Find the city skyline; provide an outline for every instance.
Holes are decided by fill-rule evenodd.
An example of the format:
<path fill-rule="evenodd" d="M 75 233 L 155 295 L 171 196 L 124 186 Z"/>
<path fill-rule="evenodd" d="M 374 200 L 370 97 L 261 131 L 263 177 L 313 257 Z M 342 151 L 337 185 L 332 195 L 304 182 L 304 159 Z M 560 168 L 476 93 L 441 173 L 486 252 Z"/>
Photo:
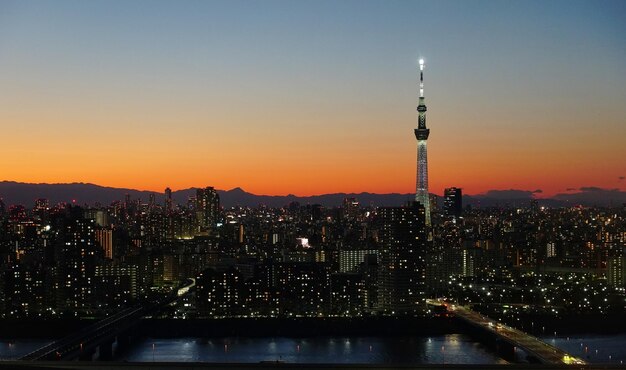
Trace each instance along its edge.
<path fill-rule="evenodd" d="M 415 144 L 410 132 L 415 126 L 418 75 L 417 60 L 424 57 L 428 66 L 429 127 L 434 128 L 430 149 L 430 191 L 441 195 L 448 186 L 462 187 L 465 194 L 480 194 L 495 189 L 541 190 L 538 198 L 588 187 L 625 190 L 626 118 L 623 38 L 625 28 L 619 16 L 626 10 L 622 2 L 514 2 L 344 2 L 340 3 L 238 2 L 199 2 L 176 6 L 170 2 L 121 4 L 68 2 L 48 3 L 3 1 L 0 21 L 1 98 L 6 104 L 0 111 L 0 123 L 8 134 L 1 151 L 3 180 L 54 183 L 83 182 L 161 192 L 168 186 L 174 190 L 211 185 L 220 190 L 241 187 L 252 193 L 309 195 L 340 192 L 411 193 L 415 182 Z"/>

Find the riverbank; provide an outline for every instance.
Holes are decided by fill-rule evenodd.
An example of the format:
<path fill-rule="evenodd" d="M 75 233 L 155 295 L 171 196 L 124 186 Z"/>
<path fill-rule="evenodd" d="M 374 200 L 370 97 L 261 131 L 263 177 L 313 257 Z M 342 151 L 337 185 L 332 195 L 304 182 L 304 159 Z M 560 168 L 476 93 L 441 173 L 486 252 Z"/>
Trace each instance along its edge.
<path fill-rule="evenodd" d="M 203 320 L 199 319 L 181 320 L 144 319 L 138 329 L 144 336 L 165 338 L 182 337 L 235 337 L 239 336 L 252 337 L 283 336 L 287 337 L 332 336 L 344 335 L 349 336 L 365 336 L 369 335 L 384 336 L 411 335 L 423 336 L 452 334 L 460 332 L 455 320 L 450 318 L 380 317 L 364 317 L 360 318 L 259 318 Z"/>
<path fill-rule="evenodd" d="M 301 337 L 327 335 L 332 336 L 340 335 L 363 336 L 373 335 L 380 336 L 409 335 L 421 336 L 454 334 L 463 332 L 454 318 L 373 317 L 352 318 L 244 318 L 222 319 L 143 319 L 132 329 L 133 335 L 164 338 L 187 337 L 235 337 L 240 336 L 251 337 L 284 336 Z M 542 316 L 529 316 L 520 321 L 509 323 L 539 337 L 556 332 L 560 335 L 591 334 L 615 334 L 626 333 L 626 323 L 621 315 L 579 315 L 564 317 Z M 95 322 L 91 319 L 67 318 L 63 319 L 26 319 L 0 320 L 0 338 L 6 339 L 35 338 L 59 338 L 75 332 Z"/>

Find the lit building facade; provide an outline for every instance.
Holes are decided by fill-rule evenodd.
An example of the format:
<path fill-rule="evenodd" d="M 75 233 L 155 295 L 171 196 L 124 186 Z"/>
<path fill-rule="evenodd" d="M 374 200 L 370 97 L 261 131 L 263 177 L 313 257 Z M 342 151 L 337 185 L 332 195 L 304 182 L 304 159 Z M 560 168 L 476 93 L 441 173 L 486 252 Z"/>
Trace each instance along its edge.
<path fill-rule="evenodd" d="M 95 232 L 95 238 L 98 243 L 101 247 L 103 251 L 105 258 L 109 259 L 113 259 L 113 231 L 110 229 L 96 229 Z"/>
<path fill-rule="evenodd" d="M 391 315 L 410 314 L 420 311 L 425 297 L 425 281 L 424 256 L 427 246 L 427 234 L 425 224 L 425 211 L 422 204 L 415 202 L 406 207 L 383 207 L 378 210 L 378 235 L 380 247 L 380 254 L 378 297 L 379 310 L 382 314 Z"/>
<path fill-rule="evenodd" d="M 371 255 L 378 256 L 378 251 L 374 249 L 349 249 L 345 250 L 341 250 L 339 253 L 339 272 L 344 273 L 353 272 L 357 270 L 361 264 L 365 262 L 367 256 Z"/>
<path fill-rule="evenodd" d="M 95 299 L 94 278 L 96 266 L 99 262 L 103 253 L 95 238 L 95 221 L 91 219 L 85 219 L 81 216 L 69 220 L 62 231 L 62 235 L 58 243 L 58 261 L 57 300 L 59 308 L 73 312 L 77 312 L 91 309 Z"/>
<path fill-rule="evenodd" d="M 197 227 L 198 234 L 205 234 L 211 231 L 216 226 L 219 217 L 220 203 L 219 193 L 212 187 L 207 187 L 205 188 L 197 189 L 196 193 L 195 204 Z"/>
<path fill-rule="evenodd" d="M 454 187 L 444 189 L 444 212 L 446 216 L 458 218 L 462 215 L 462 188 Z"/>

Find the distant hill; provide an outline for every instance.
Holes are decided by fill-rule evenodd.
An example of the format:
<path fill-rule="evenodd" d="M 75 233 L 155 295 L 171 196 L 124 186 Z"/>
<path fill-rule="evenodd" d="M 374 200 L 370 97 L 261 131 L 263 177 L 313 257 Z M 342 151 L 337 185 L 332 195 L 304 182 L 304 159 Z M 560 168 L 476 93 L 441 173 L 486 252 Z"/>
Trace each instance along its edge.
<path fill-rule="evenodd" d="M 164 203 L 164 193 L 122 188 L 106 187 L 88 183 L 46 184 L 23 183 L 3 180 L 0 184 L 0 197 L 6 205 L 21 204 L 27 207 L 33 207 L 36 198 L 47 198 L 51 204 L 66 202 L 81 205 L 98 203 L 107 205 L 115 201 L 123 201 L 128 193 L 132 199 L 139 199 L 143 202 L 147 202 L 151 194 L 155 194 L 156 201 L 160 204 Z M 293 202 L 298 202 L 303 205 L 312 204 L 320 204 L 326 207 L 340 206 L 346 197 L 355 197 L 362 205 L 385 206 L 397 206 L 402 205 L 413 199 L 413 194 L 405 194 L 393 193 L 389 194 L 361 193 L 339 193 L 300 197 L 292 194 L 281 196 L 258 195 L 247 192 L 240 188 L 236 188 L 229 190 L 218 190 L 223 207 L 240 206 L 254 207 L 262 204 L 271 207 L 281 207 Z M 626 192 L 615 189 L 605 189 L 590 187 L 585 187 L 569 193 L 558 194 L 551 198 L 540 198 L 538 204 L 555 207 L 567 205 L 606 206 L 620 206 L 626 202 Z M 509 189 L 511 190 L 493 190 L 477 195 L 464 195 L 462 204 L 477 207 L 501 206 L 526 207 L 540 190 L 528 191 Z M 188 197 L 195 195 L 196 187 L 173 192 L 172 197 L 177 204 L 186 204 Z"/>
<path fill-rule="evenodd" d="M 73 203 L 80 205 L 87 204 L 92 205 L 96 203 L 107 205 L 115 201 L 123 201 L 128 193 L 132 199 L 139 199 L 143 202 L 147 202 L 151 194 L 155 194 L 156 201 L 160 204 L 164 204 L 164 194 L 133 189 L 106 187 L 88 183 L 49 184 L 41 183 L 37 184 L 2 181 L 0 185 L 0 197 L 6 205 L 19 204 L 32 208 L 37 198 L 47 198 L 52 205 L 62 202 Z M 320 204 L 327 207 L 338 206 L 342 204 L 344 197 L 356 197 L 360 203 L 365 205 L 386 206 L 402 205 L 412 199 L 413 194 L 375 194 L 369 193 L 349 194 L 341 193 L 302 197 L 291 195 L 279 196 L 257 195 L 247 192 L 240 188 L 235 188 L 231 190 L 218 190 L 222 205 L 228 207 L 239 205 L 252 207 L 260 205 L 265 205 L 271 207 L 281 207 L 293 202 L 298 202 L 303 205 L 312 204 Z M 195 196 L 196 187 L 172 192 L 172 199 L 179 204 L 185 204 L 190 196 Z"/>
<path fill-rule="evenodd" d="M 278 196 L 256 195 L 246 192 L 240 188 L 236 188 L 228 191 L 221 191 L 220 196 L 223 204 L 228 206 L 235 205 L 256 206 L 261 204 L 273 207 L 280 207 L 288 204 L 292 202 L 298 202 L 303 205 L 312 204 L 319 204 L 328 207 L 338 206 L 342 204 L 344 199 L 348 197 L 355 197 L 362 205 L 385 206 L 397 206 L 405 204 L 414 198 L 414 194 L 403 194 L 393 193 L 389 194 L 357 193 L 338 193 L 301 197 L 290 194 L 285 196 Z"/>
<path fill-rule="evenodd" d="M 87 183 L 48 184 L 44 183 L 32 184 L 34 183 L 23 183 L 8 181 L 0 182 L 0 198 L 2 198 L 6 205 L 13 204 L 21 204 L 29 207 L 33 206 L 37 198 L 47 198 L 51 204 L 56 204 L 62 202 L 81 204 L 93 204 L 97 202 L 107 205 L 116 200 L 124 200 L 126 194 L 130 194 L 133 199 L 141 198 L 147 200 L 151 192 L 120 188 L 105 187 L 93 184 Z"/>

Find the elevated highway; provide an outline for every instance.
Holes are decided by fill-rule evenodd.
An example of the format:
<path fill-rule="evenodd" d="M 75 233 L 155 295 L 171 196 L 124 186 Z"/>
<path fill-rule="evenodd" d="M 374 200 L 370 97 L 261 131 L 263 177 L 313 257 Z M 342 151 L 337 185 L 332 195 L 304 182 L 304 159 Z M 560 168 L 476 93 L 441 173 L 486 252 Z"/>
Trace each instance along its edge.
<path fill-rule="evenodd" d="M 128 308 L 91 325 L 34 351 L 22 357 L 21 360 L 29 360 L 33 361 L 42 360 L 72 360 L 81 356 L 93 355 L 95 349 L 107 342 L 113 342 L 117 335 L 128 329 L 147 312 L 147 308 L 141 305 Z"/>
<path fill-rule="evenodd" d="M 529 360 L 543 364 L 550 365 L 586 365 L 585 361 L 575 357 L 564 351 L 543 341 L 536 337 L 515 328 L 505 325 L 466 307 L 447 303 L 442 301 L 429 300 L 429 304 L 444 306 L 456 317 L 475 329 L 480 331 L 495 338 L 501 343 L 505 343 L 512 349 L 518 348 L 524 351 L 528 356 Z"/>
<path fill-rule="evenodd" d="M 20 360 L 31 361 L 68 361 L 78 359 L 91 360 L 97 349 L 100 353 L 100 358 L 112 358 L 112 345 L 116 340 L 120 346 L 127 338 L 126 333 L 143 317 L 156 312 L 173 303 L 180 297 L 188 293 L 195 284 L 195 279 L 189 279 L 185 285 L 158 300 L 137 305 L 125 309 L 113 315 L 107 317 L 89 326 L 23 356 Z"/>

